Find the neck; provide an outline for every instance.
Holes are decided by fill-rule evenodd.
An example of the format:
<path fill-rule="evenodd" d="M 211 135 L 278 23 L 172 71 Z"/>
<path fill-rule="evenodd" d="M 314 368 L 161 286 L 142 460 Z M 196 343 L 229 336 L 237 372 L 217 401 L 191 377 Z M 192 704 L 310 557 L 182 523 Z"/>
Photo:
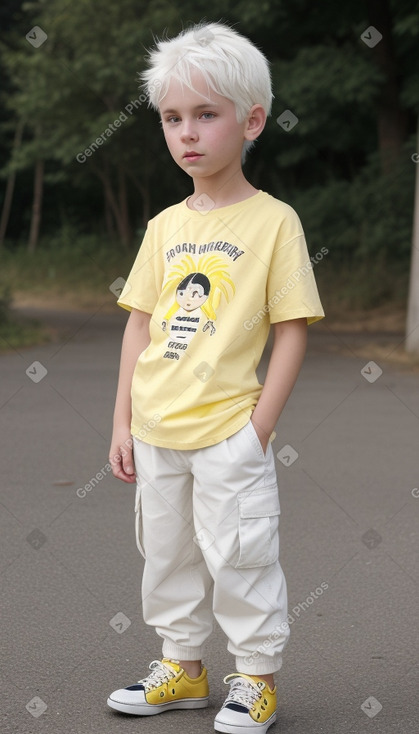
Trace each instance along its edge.
<path fill-rule="evenodd" d="M 235 173 L 226 175 L 220 175 L 202 178 L 194 178 L 194 192 L 188 200 L 188 208 L 195 208 L 192 204 L 203 195 L 208 208 L 218 208 L 237 203 L 258 193 L 258 190 L 248 182 L 243 173 L 241 166 Z"/>

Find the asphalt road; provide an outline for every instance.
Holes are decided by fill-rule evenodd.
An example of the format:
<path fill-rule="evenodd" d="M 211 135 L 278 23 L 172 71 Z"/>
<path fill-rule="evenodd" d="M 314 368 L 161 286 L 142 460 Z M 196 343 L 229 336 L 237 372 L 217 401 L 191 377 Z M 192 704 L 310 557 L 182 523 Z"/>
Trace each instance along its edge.
<path fill-rule="evenodd" d="M 197 712 L 176 711 L 141 719 L 112 712 L 106 705 L 107 693 L 144 677 L 150 661 L 160 657 L 160 640 L 142 621 L 140 598 L 142 560 L 135 546 L 133 520 L 134 489 L 115 481 L 106 468 L 121 337 L 126 314 L 118 310 L 111 314 L 42 314 L 61 328 L 62 340 L 40 348 L 0 356 L 1 494 L 1 650 L 2 734 L 41 732 L 59 734 L 117 734 L 213 731 L 213 718 L 228 691 L 221 678 L 235 669 L 222 632 L 217 626 L 208 643 L 206 658 L 211 688 L 210 708 Z M 274 453 L 295 458 L 277 461 L 281 503 L 281 560 L 288 580 L 292 635 L 281 672 L 277 676 L 279 695 L 278 720 L 269 733 L 306 734 L 417 733 L 418 664 L 417 660 L 418 560 L 416 519 L 419 507 L 418 439 L 419 431 L 419 376 L 396 370 L 385 363 L 370 366 L 350 334 L 336 335 L 311 326 L 309 352 L 299 380 L 278 425 Z"/>

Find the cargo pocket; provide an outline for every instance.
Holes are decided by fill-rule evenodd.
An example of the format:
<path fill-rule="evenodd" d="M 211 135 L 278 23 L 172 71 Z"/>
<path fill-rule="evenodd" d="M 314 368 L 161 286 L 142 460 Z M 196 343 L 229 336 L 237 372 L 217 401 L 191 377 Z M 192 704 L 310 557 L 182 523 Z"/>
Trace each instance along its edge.
<path fill-rule="evenodd" d="M 278 560 L 279 552 L 279 522 L 280 508 L 277 484 L 271 486 L 259 488 L 249 492 L 242 492 L 238 493 L 239 515 L 239 546 L 240 550 L 239 557 L 236 567 L 259 567 L 271 564 Z"/>
<path fill-rule="evenodd" d="M 141 487 L 137 485 L 135 500 L 135 529 L 136 541 L 137 547 L 142 556 L 145 558 L 145 553 L 143 543 L 142 517 L 141 494 Z"/>

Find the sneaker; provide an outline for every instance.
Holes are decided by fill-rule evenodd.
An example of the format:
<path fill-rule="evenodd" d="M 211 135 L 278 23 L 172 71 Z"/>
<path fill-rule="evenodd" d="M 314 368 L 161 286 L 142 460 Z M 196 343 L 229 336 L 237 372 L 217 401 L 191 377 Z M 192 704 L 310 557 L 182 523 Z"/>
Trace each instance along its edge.
<path fill-rule="evenodd" d="M 151 673 L 136 684 L 123 689 L 116 690 L 109 696 L 107 703 L 111 708 L 128 714 L 139 715 L 152 715 L 173 709 L 195 709 L 207 707 L 209 694 L 207 672 L 204 666 L 199 678 L 190 678 L 177 661 L 164 658 L 162 661 L 156 660 L 150 663 Z"/>
<path fill-rule="evenodd" d="M 256 676 L 250 676 L 240 673 L 234 673 L 225 677 L 224 682 L 230 684 L 230 691 L 221 709 L 215 718 L 214 727 L 216 731 L 226 734 L 265 734 L 270 726 L 276 721 L 276 707 L 277 703 L 276 692 L 276 685 L 272 691 L 264 681 Z"/>

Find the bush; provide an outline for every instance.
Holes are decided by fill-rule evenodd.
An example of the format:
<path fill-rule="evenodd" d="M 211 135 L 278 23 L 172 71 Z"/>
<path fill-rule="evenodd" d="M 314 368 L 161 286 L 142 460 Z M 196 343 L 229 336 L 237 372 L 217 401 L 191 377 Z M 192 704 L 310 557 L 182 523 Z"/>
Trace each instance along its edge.
<path fill-rule="evenodd" d="M 382 174 L 377 156 L 372 156 L 368 163 L 352 181 L 333 179 L 327 183 L 296 194 L 293 204 L 301 216 L 311 251 L 313 255 L 324 245 L 330 251 L 329 259 L 342 266 L 358 265 L 374 271 L 374 264 L 378 261 L 378 269 L 392 268 L 395 264 L 405 270 L 409 270 L 412 231 L 415 169 L 410 157 L 411 149 L 411 143 L 403 151 L 399 162 L 389 176 Z"/>
<path fill-rule="evenodd" d="M 24 292 L 43 297 L 47 306 L 49 297 L 74 296 L 75 304 L 80 296 L 92 303 L 109 296 L 109 285 L 118 277 L 127 277 L 133 263 L 138 248 L 123 254 L 119 245 L 96 235 L 81 235 L 67 227 L 50 236 L 42 239 L 36 252 L 31 256 L 24 247 L 16 248 L 12 251 L 5 251 L 2 261 L 3 270 L 6 274 L 16 297 Z M 138 238 L 137 248 L 142 238 Z"/>
<path fill-rule="evenodd" d="M 12 350 L 35 345 L 42 344 L 48 341 L 50 337 L 46 330 L 36 321 L 22 318 L 15 315 L 11 308 L 12 299 L 10 285 L 0 281 L 0 352 L 7 352 Z"/>
<path fill-rule="evenodd" d="M 0 325 L 9 323 L 10 321 L 11 294 L 9 285 L 0 282 Z"/>

